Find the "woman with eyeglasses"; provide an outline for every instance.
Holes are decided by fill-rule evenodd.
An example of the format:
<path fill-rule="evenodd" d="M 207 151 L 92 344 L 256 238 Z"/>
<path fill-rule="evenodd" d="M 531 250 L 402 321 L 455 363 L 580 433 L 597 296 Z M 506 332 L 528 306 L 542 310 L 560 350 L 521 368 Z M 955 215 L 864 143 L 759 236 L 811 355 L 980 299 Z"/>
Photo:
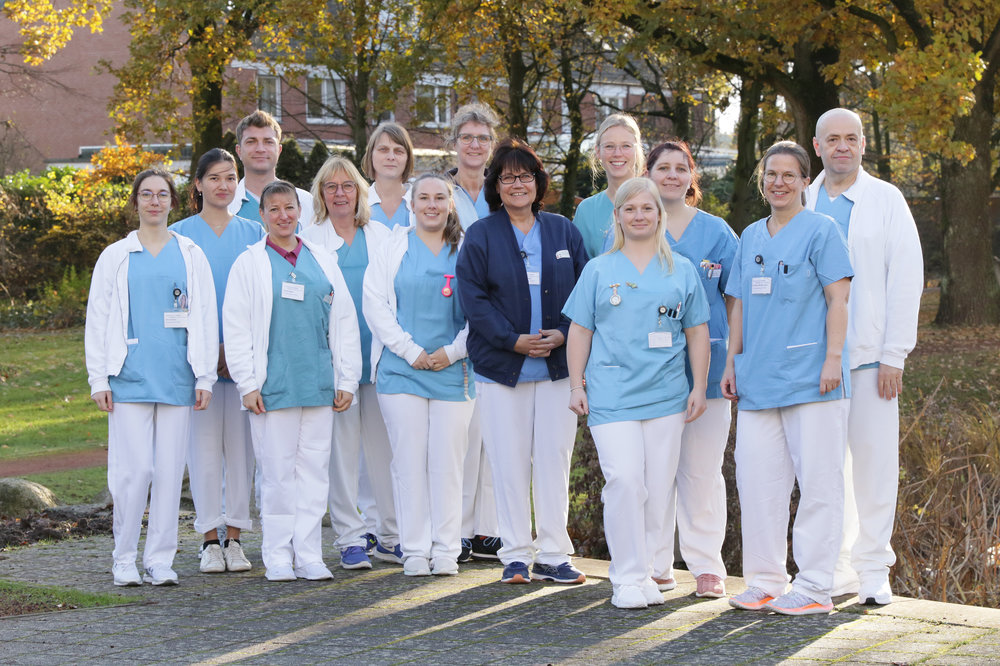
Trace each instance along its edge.
<path fill-rule="evenodd" d="M 497 138 L 496 129 L 500 121 L 492 109 L 480 103 L 472 103 L 460 107 L 453 116 L 450 134 L 445 144 L 456 151 L 457 166 L 448 172 L 454 183 L 454 202 L 463 230 L 490 213 L 484 186 L 487 165 Z M 491 464 L 483 445 L 478 402 L 470 422 L 469 446 L 464 465 L 463 487 L 462 550 L 459 562 L 466 562 L 473 558 L 495 560 L 501 546 Z"/>
<path fill-rule="evenodd" d="M 570 321 L 560 313 L 588 259 L 580 233 L 567 218 L 539 210 L 550 179 L 536 153 L 525 142 L 510 138 L 500 142 L 488 168 L 484 186 L 492 214 L 469 227 L 456 271 L 463 288 L 459 295 L 470 326 L 468 349 L 475 368 L 484 442 L 492 464 L 502 547 L 498 554 L 504 565 L 501 583 L 529 583 L 531 579 L 581 584 L 586 577 L 569 562 L 573 547 L 567 532 L 569 468 L 576 434 L 576 416 L 566 408 L 570 390 L 564 345 Z M 532 508 L 537 538 L 532 542 Z"/>
<path fill-rule="evenodd" d="M 406 185 L 414 168 L 413 145 L 407 130 L 396 122 L 387 121 L 378 125 L 369 138 L 361 166 L 365 174 L 373 182 L 366 195 L 371 218 L 391 229 L 396 226 L 410 226 L 412 217 L 410 195 Z"/>
<path fill-rule="evenodd" d="M 205 573 L 250 571 L 252 565 L 243 552 L 240 538 L 242 530 L 251 528 L 250 500 L 254 461 L 247 414 L 242 408 L 239 394 L 228 372 L 221 328 L 218 370 L 219 380 L 215 386 L 213 399 L 208 408 L 193 415 L 188 459 L 191 491 L 196 510 L 195 529 L 204 536 L 200 557 L 200 571 Z M 264 232 L 259 223 L 230 214 L 227 209 L 234 198 L 238 179 L 235 157 L 224 149 L 216 148 L 205 153 L 199 160 L 191 189 L 191 204 L 200 212 L 174 224 L 169 229 L 193 240 L 205 253 L 211 266 L 217 300 L 217 312 L 220 323 L 227 279 L 234 261 L 247 247 L 263 238 Z M 217 530 L 224 527 L 226 532 L 224 544 L 220 544 Z"/>
<path fill-rule="evenodd" d="M 730 342 L 721 388 L 725 397 L 738 403 L 736 469 L 742 520 L 743 574 L 749 588 L 729 601 L 734 608 L 800 615 L 830 612 L 834 569 L 839 551 L 844 502 L 843 469 L 846 446 L 850 368 L 845 347 L 848 296 L 853 273 L 845 239 L 835 221 L 803 207 L 811 168 L 808 153 L 794 142 L 782 141 L 769 148 L 757 166 L 757 187 L 770 206 L 770 215 L 746 228 L 741 237 L 725 292 L 733 298 L 729 314 Z M 790 493 L 796 480 L 801 493 L 792 536 L 793 555 L 799 570 L 788 591 L 787 532 Z"/>
<path fill-rule="evenodd" d="M 607 180 L 607 189 L 581 201 L 572 220 L 583 236 L 585 249 L 590 257 L 595 257 L 603 251 L 605 240 L 612 225 L 614 201 L 619 186 L 628 179 L 642 175 L 645 165 L 639 127 L 632 115 L 621 113 L 612 113 L 602 122 L 596 134 L 591 162 L 591 167 L 595 177 L 603 172 Z"/>
<path fill-rule="evenodd" d="M 340 553 L 342 567 L 346 569 L 370 568 L 365 522 L 359 512 L 359 471 L 362 457 L 366 463 L 364 469 L 376 509 L 368 512 L 374 515 L 374 533 L 377 541 L 371 552 L 376 558 L 396 564 L 402 564 L 390 472 L 392 454 L 384 421 L 376 396 L 371 360 L 372 334 L 362 314 L 363 280 L 371 258 L 392 235 L 385 225 L 372 222 L 368 205 L 368 185 L 349 159 L 333 156 L 326 161 L 314 178 L 312 189 L 316 222 L 302 231 L 302 237 L 336 254 L 338 263 L 351 296 L 359 324 L 362 361 L 361 380 L 355 400 L 346 411 L 334 414 L 330 466 L 329 507 L 335 539 L 334 546 Z"/>
<path fill-rule="evenodd" d="M 210 404 L 219 356 L 218 322 L 212 272 L 204 253 L 194 242 L 167 229 L 168 214 L 180 202 L 171 175 L 161 169 L 148 169 L 135 176 L 129 202 L 138 215 L 139 228 L 104 250 L 96 263 L 89 294 L 85 332 L 85 352 L 91 396 L 100 410 L 108 413 L 108 484 L 114 503 L 113 529 L 115 542 L 112 571 L 115 586 L 136 586 L 145 581 L 155 585 L 176 585 L 179 579 L 171 566 L 177 549 L 177 516 L 192 410 L 204 410 Z M 144 575 L 141 579 L 136 565 L 137 547 L 148 494 L 149 500 L 148 526 L 143 559 Z"/>

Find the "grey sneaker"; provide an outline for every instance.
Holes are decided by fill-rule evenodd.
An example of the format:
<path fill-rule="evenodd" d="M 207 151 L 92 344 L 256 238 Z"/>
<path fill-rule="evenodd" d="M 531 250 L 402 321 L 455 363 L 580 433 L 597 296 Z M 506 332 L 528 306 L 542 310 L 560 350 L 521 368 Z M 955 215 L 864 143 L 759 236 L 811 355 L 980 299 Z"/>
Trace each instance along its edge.
<path fill-rule="evenodd" d="M 203 573 L 221 573 L 226 571 L 226 564 L 223 553 L 222 547 L 217 543 L 213 543 L 203 547 L 200 558 L 200 571 Z"/>
<path fill-rule="evenodd" d="M 178 585 L 178 578 L 173 569 L 167 566 L 151 566 L 146 568 L 143 578 L 144 582 L 150 583 L 155 586 Z"/>
<path fill-rule="evenodd" d="M 231 572 L 241 572 L 248 571 L 252 568 L 252 564 L 245 555 L 239 541 L 235 539 L 228 539 L 225 547 L 223 551 L 226 569 Z"/>
<path fill-rule="evenodd" d="M 112 568 L 114 581 L 114 585 L 119 586 L 138 586 L 142 584 L 142 579 L 134 562 L 130 563 L 115 563 Z"/>

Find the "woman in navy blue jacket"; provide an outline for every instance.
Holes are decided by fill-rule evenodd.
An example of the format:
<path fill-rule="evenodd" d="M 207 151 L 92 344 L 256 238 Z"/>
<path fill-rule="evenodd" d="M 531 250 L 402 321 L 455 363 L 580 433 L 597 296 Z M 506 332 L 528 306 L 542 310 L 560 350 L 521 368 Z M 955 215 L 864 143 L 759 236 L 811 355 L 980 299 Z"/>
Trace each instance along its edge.
<path fill-rule="evenodd" d="M 484 190 L 492 214 L 470 225 L 455 269 L 463 289 L 458 293 L 470 327 L 467 346 L 475 371 L 485 446 L 493 467 L 500 535 L 503 545 L 498 554 L 505 567 L 501 583 L 528 583 L 531 579 L 581 584 L 586 577 L 569 562 L 573 547 L 567 532 L 569 468 L 576 431 L 576 416 L 566 408 L 570 391 L 564 343 L 570 322 L 560 312 L 588 259 L 580 232 L 564 217 L 539 211 L 550 179 L 536 153 L 520 139 L 506 139 L 498 145 L 487 171 Z M 537 538 L 532 542 L 532 498 Z"/>

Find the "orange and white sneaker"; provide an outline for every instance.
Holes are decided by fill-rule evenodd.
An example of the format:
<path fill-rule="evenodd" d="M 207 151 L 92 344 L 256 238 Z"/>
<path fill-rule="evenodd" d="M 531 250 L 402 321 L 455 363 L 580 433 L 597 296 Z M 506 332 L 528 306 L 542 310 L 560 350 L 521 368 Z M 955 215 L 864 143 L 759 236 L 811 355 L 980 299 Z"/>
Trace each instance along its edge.
<path fill-rule="evenodd" d="M 816 601 L 801 593 L 793 590 L 777 598 L 765 603 L 764 606 L 768 609 L 781 614 L 790 615 L 827 614 L 833 609 L 833 603 L 828 603 L 824 604 Z"/>
<path fill-rule="evenodd" d="M 758 610 L 770 610 L 764 606 L 775 598 L 762 589 L 758 587 L 751 586 L 741 593 L 729 599 L 729 604 L 733 607 L 738 609 L 755 611 Z"/>
<path fill-rule="evenodd" d="M 705 573 L 698 576 L 696 580 L 696 591 L 695 596 L 701 598 L 707 597 L 710 598 L 724 598 L 726 594 L 724 581 L 719 576 L 709 573 Z"/>

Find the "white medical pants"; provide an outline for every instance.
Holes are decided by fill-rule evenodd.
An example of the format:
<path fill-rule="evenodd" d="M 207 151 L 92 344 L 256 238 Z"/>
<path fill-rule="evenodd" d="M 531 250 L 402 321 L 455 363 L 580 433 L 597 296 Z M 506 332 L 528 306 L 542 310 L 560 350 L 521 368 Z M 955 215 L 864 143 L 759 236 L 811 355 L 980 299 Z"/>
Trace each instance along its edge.
<path fill-rule="evenodd" d="M 496 383 L 476 382 L 477 394 L 481 404 L 480 416 L 485 447 L 492 464 L 499 530 L 503 545 L 498 555 L 504 565 L 515 562 L 557 565 L 569 561 L 573 547 L 567 531 L 569 471 L 576 434 L 577 416 L 568 409 L 570 384 L 568 378 L 556 381 L 523 382 L 511 387 Z M 534 513 L 536 539 L 532 542 L 532 509 Z"/>
<path fill-rule="evenodd" d="M 468 443 L 468 428 L 475 401 L 450 401 L 430 399 L 410 394 L 377 394 L 385 421 L 392 450 L 391 470 L 401 549 L 404 560 L 410 557 L 458 559 L 461 548 L 461 519 L 462 467 Z"/>
<path fill-rule="evenodd" d="M 392 453 L 374 385 L 361 385 L 350 409 L 333 415 L 333 439 L 330 458 L 330 476 L 329 503 L 332 527 L 336 538 L 334 546 L 339 550 L 352 546 L 365 546 L 366 523 L 358 510 L 360 463 L 363 454 L 369 481 L 381 523 L 376 525 L 375 533 L 384 546 L 391 548 L 398 544 L 398 531 L 395 521 L 390 467 Z"/>
<path fill-rule="evenodd" d="M 143 567 L 170 567 L 176 554 L 178 533 L 178 514 L 186 450 L 190 432 L 191 406 L 176 406 L 159 403 L 133 403 L 115 402 L 109 416 L 108 485 L 113 501 L 114 563 L 135 563 L 143 517 L 149 497 L 149 515 L 143 558 Z"/>
<path fill-rule="evenodd" d="M 629 585 L 640 586 L 653 575 L 652 557 L 661 541 L 666 525 L 665 505 L 674 488 L 674 479 L 680 455 L 682 431 L 684 427 L 684 413 L 679 413 L 654 419 L 608 423 L 591 427 L 605 483 L 602 493 L 604 508 L 604 531 L 611 557 L 609 577 L 613 585 Z"/>
<path fill-rule="evenodd" d="M 250 416 L 251 431 L 262 478 L 261 496 L 262 558 L 267 569 L 284 566 L 304 566 L 322 561 L 321 525 L 328 497 L 330 447 L 333 415 L 332 407 L 327 406 L 311 407 L 289 407 Z"/>
<path fill-rule="evenodd" d="M 708 400 L 706 411 L 695 421 L 685 424 L 676 476 L 676 492 L 669 492 L 662 535 L 653 558 L 653 576 L 666 579 L 673 577 L 675 516 L 682 557 L 692 575 L 713 574 L 725 579 L 726 571 L 721 554 L 727 523 L 726 488 L 722 470 L 723 459 L 731 424 L 731 401 L 721 398 Z"/>
<path fill-rule="evenodd" d="M 799 571 L 792 588 L 819 603 L 829 603 L 843 520 L 843 464 L 846 441 L 849 400 L 842 399 L 761 410 L 740 410 L 737 419 L 736 472 L 741 510 L 744 577 L 748 586 L 757 586 L 776 598 L 784 593 L 789 579 L 786 566 L 790 494 L 797 479 L 800 491 L 800 498 L 792 534 L 792 550 Z"/>
<path fill-rule="evenodd" d="M 498 536 L 497 510 L 493 485 L 492 470 L 483 443 L 479 412 L 480 408 L 477 404 L 470 422 L 469 433 L 469 449 L 464 461 L 463 480 L 463 504 L 462 537 L 471 538 L 477 535 Z"/>
<path fill-rule="evenodd" d="M 851 371 L 852 394 L 848 424 L 848 453 L 845 464 L 845 509 L 843 539 L 833 588 L 857 590 L 858 578 L 866 588 L 878 587 L 888 577 L 888 569 L 897 561 L 890 544 L 895 518 L 899 472 L 898 454 L 899 442 L 898 398 L 887 400 L 878 395 L 878 367 Z"/>
<path fill-rule="evenodd" d="M 188 462 L 191 491 L 196 510 L 195 531 L 205 533 L 224 526 L 246 529 L 253 527 L 250 515 L 250 495 L 254 465 L 253 450 L 249 427 L 248 412 L 241 409 L 242 404 L 238 389 L 234 383 L 220 381 L 214 385 L 212 399 L 207 409 L 193 412 L 191 420 L 191 432 Z"/>

